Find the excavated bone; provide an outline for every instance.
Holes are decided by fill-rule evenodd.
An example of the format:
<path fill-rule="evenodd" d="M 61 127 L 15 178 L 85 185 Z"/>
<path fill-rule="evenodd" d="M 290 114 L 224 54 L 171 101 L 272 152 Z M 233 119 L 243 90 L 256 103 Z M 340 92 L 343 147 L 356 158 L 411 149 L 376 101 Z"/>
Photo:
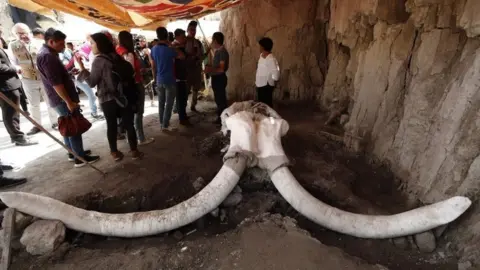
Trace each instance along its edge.
<path fill-rule="evenodd" d="M 168 209 L 143 212 L 138 212 L 123 214 L 110 214 L 84 210 L 47 197 L 21 192 L 6 192 L 0 193 L 0 199 L 8 206 L 30 215 L 49 220 L 61 220 L 68 228 L 82 232 L 108 236 L 123 237 L 139 237 L 158 234 L 184 226 L 198 219 L 217 208 L 225 199 L 237 184 L 246 164 L 246 159 L 240 156 L 236 158 L 227 160 L 215 177 L 205 188 L 191 198 Z"/>
<path fill-rule="evenodd" d="M 191 198 L 177 205 L 167 209 L 153 211 L 122 214 L 109 214 L 83 210 L 50 198 L 21 192 L 8 192 L 0 193 L 0 199 L 7 205 L 27 214 L 45 219 L 58 220 L 62 221 L 67 227 L 78 231 L 95 234 L 120 237 L 137 237 L 153 235 L 181 227 L 192 222 L 213 211 L 223 202 L 236 186 L 240 177 L 247 165 L 251 166 L 256 164 L 256 159 L 252 154 L 256 149 L 256 141 L 252 144 L 251 140 L 256 140 L 255 129 L 252 113 L 238 113 L 228 118 L 227 124 L 233 133 L 230 139 L 230 147 L 224 160 L 224 164 L 213 180 L 204 188 Z"/>
<path fill-rule="evenodd" d="M 254 164 L 255 159 L 251 154 L 256 144 L 249 141 L 256 137 L 252 117 L 245 115 L 239 114 L 229 118 L 228 124 L 234 133 L 230 140 L 230 148 L 224 160 L 224 165 L 212 181 L 197 194 L 190 199 L 168 209 L 145 212 L 140 212 L 124 214 L 109 214 L 83 210 L 50 198 L 21 192 L 8 192 L 0 193 L 0 199 L 7 205 L 17 209 L 22 212 L 45 219 L 60 220 L 69 228 L 83 232 L 109 236 L 126 237 L 137 237 L 157 234 L 183 226 L 196 220 L 217 208 L 227 197 L 238 183 L 240 177 L 248 163 Z"/>
<path fill-rule="evenodd" d="M 222 126 L 221 132 L 226 135 L 228 130 L 231 130 L 227 126 L 226 121 L 229 117 L 239 112 L 249 112 L 259 117 L 259 116 L 272 117 L 277 119 L 281 119 L 280 115 L 274 110 L 267 105 L 263 103 L 252 101 L 246 101 L 242 102 L 236 102 L 222 112 L 221 116 Z"/>
<path fill-rule="evenodd" d="M 362 238 L 391 238 L 420 233 L 451 222 L 457 218 L 469 208 L 471 202 L 468 198 L 459 196 L 450 199 L 395 215 L 383 216 L 356 214 L 337 209 L 318 200 L 306 191 L 297 181 L 286 166 L 286 157 L 281 144 L 281 138 L 287 130 L 282 128 L 284 119 L 267 118 L 258 127 L 259 166 L 269 171 L 273 183 L 279 192 L 292 207 L 315 223 L 334 231 Z"/>

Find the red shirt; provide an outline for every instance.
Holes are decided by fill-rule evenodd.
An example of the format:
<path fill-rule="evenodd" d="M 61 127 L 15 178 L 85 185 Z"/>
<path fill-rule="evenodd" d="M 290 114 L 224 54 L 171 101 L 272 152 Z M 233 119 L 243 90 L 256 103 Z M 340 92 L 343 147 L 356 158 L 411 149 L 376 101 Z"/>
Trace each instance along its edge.
<path fill-rule="evenodd" d="M 134 57 L 134 61 L 135 79 L 136 83 L 141 83 L 143 82 L 143 78 L 141 72 L 141 65 L 140 61 L 135 53 L 133 53 Z M 117 46 L 116 50 L 117 54 L 121 55 L 122 56 L 129 53 L 127 49 L 121 46 Z"/>

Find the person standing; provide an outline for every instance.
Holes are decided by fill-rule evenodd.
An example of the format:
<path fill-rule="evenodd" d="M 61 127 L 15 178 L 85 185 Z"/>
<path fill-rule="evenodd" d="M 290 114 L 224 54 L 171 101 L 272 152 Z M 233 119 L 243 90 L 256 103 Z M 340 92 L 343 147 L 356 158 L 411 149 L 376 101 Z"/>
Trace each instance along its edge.
<path fill-rule="evenodd" d="M 6 51 L 2 48 L 0 48 L 0 91 L 11 101 L 18 106 L 20 106 L 22 92 L 21 91 L 22 84 L 17 73 L 18 71 L 17 67 L 11 63 Z M 6 129 L 10 136 L 12 143 L 18 146 L 26 146 L 36 144 L 36 142 L 32 142 L 26 138 L 25 134 L 20 129 L 20 116 L 18 112 L 4 100 L 0 98 L 0 104 L 2 112 L 2 118 Z"/>
<path fill-rule="evenodd" d="M 151 63 L 153 75 L 156 81 L 156 85 L 159 101 L 159 114 L 162 131 L 174 130 L 169 126 L 176 92 L 176 82 L 174 74 L 174 58 L 184 59 L 185 57 L 184 53 L 177 49 L 171 48 L 168 39 L 168 30 L 164 27 L 160 27 L 156 30 L 159 41 L 158 45 L 152 48 L 151 53 Z"/>
<path fill-rule="evenodd" d="M 71 75 L 76 87 L 85 93 L 88 99 L 92 118 L 98 120 L 102 120 L 105 118 L 100 114 L 98 114 L 98 110 L 96 102 L 96 96 L 93 89 L 89 86 L 86 82 L 79 80 L 78 72 L 76 60 L 74 48 L 72 43 L 67 43 L 67 47 L 63 52 L 59 54 L 60 59 L 64 65 L 67 70 Z M 80 54 L 78 58 L 81 58 Z"/>
<path fill-rule="evenodd" d="M 40 42 L 33 40 L 31 32 L 29 27 L 22 23 L 18 23 L 13 26 L 12 31 L 17 38 L 17 39 L 9 44 L 12 62 L 17 66 L 22 77 L 21 79 L 29 105 L 29 110 L 33 119 L 41 125 L 42 124 L 41 111 L 41 99 L 47 100 L 46 94 L 39 76 L 37 66 L 37 53 L 41 46 Z M 48 108 L 48 114 L 52 128 L 56 129 L 58 125 L 57 122 L 57 115 L 52 108 Z M 34 126 L 26 135 L 33 135 L 40 132 L 40 129 Z"/>
<path fill-rule="evenodd" d="M 50 107 L 54 108 L 60 117 L 65 116 L 74 112 L 79 112 L 80 108 L 79 103 L 80 100 L 73 81 L 70 75 L 63 65 L 58 55 L 61 52 L 65 49 L 65 42 L 66 36 L 64 33 L 53 28 L 49 28 L 45 34 L 45 43 L 40 50 L 37 57 L 37 63 L 39 72 L 44 85 L 47 97 Z M 65 145 L 73 151 L 77 155 L 81 157 L 88 163 L 93 163 L 99 160 L 99 156 L 89 155 L 91 151 L 84 151 L 82 134 L 71 137 L 64 137 Z M 74 161 L 74 167 L 79 168 L 87 164 L 69 154 L 69 160 Z"/>
<path fill-rule="evenodd" d="M 176 95 L 176 101 L 177 111 L 179 115 L 179 120 L 180 124 L 186 126 L 190 125 L 187 115 L 186 110 L 188 99 L 188 92 L 186 80 L 187 80 L 187 64 L 185 59 L 175 59 L 175 72 L 177 92 Z M 185 42 L 186 40 L 185 31 L 181 29 L 176 29 L 174 33 L 175 39 L 172 45 L 178 49 L 185 53 Z"/>
<path fill-rule="evenodd" d="M 229 67 L 229 55 L 228 51 L 224 48 L 224 35 L 220 32 L 215 32 L 212 37 L 212 46 L 215 51 L 212 63 L 213 62 L 211 66 L 209 65 L 205 67 L 205 72 L 211 76 L 211 80 L 212 88 L 214 93 L 214 97 L 217 107 L 217 118 L 214 123 L 221 124 L 220 116 L 223 110 L 227 108 L 227 99 L 226 88 L 228 80 L 226 73 Z"/>
<path fill-rule="evenodd" d="M 257 67 L 256 76 L 256 83 L 257 101 L 264 103 L 273 108 L 273 91 L 275 87 L 275 83 L 279 80 L 280 72 L 278 63 L 276 59 L 272 53 L 273 42 L 269 37 L 264 37 L 259 40 L 260 54 Z"/>
<path fill-rule="evenodd" d="M 137 105 L 127 98 L 127 103 L 124 102 L 120 104 L 121 95 L 127 95 L 127 91 L 136 91 L 135 87 L 134 70 L 121 56 L 116 53 L 114 46 L 110 39 L 103 33 L 96 33 L 91 36 L 92 51 L 95 55 L 95 59 L 92 64 L 91 71 L 86 79 L 87 83 L 92 87 L 98 87 L 97 94 L 107 122 L 107 135 L 112 157 L 116 161 L 121 161 L 125 155 L 117 149 L 117 135 L 118 125 L 117 118 L 121 116 L 123 125 L 127 132 L 129 146 L 130 144 L 131 155 L 134 160 L 142 158 L 144 154 L 137 150 L 138 143 L 133 121 L 134 121 L 134 110 Z M 119 93 L 118 84 L 132 88 L 124 89 L 124 93 Z M 127 66 L 128 70 L 125 72 L 120 69 L 124 66 L 123 61 Z M 88 73 L 84 66 L 79 61 L 81 70 Z M 119 76 L 114 78 L 114 72 Z M 128 86 L 125 85 L 124 82 L 128 82 Z"/>
<path fill-rule="evenodd" d="M 185 47 L 187 63 L 188 70 L 187 71 L 187 91 L 192 91 L 192 96 L 190 109 L 195 112 L 198 99 L 198 93 L 202 87 L 202 63 L 205 57 L 208 53 L 204 55 L 203 46 L 199 39 L 195 39 L 196 33 L 196 29 L 198 25 L 197 21 L 192 21 L 188 24 L 187 31 L 187 35 Z"/>
<path fill-rule="evenodd" d="M 116 51 L 122 57 L 131 64 L 134 69 L 135 73 L 135 82 L 138 94 L 138 97 L 135 115 L 134 118 L 134 124 L 136 132 L 139 145 L 145 145 L 155 142 L 154 138 L 146 138 L 144 133 L 143 124 L 143 117 L 145 105 L 145 88 L 143 84 L 142 67 L 140 60 L 138 56 L 135 51 L 132 34 L 126 31 L 121 31 L 118 36 L 119 42 L 119 46 L 117 46 Z"/>

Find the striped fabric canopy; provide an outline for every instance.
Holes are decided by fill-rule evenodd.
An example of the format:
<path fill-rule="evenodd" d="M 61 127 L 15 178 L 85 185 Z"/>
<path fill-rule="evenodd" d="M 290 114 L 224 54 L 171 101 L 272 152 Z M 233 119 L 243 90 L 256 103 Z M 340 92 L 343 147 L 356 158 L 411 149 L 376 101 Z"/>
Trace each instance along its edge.
<path fill-rule="evenodd" d="M 173 20 L 196 18 L 225 9 L 238 4 L 244 0 L 9 0 L 9 4 L 30 11 L 45 14 L 55 10 L 64 12 L 90 20 L 114 30 L 123 30 L 133 28 L 154 29 Z"/>

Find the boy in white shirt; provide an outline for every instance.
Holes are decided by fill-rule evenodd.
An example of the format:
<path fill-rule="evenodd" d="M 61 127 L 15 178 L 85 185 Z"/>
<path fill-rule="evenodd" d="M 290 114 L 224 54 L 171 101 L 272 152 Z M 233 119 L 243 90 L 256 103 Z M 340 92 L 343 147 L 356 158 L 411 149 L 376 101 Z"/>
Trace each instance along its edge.
<path fill-rule="evenodd" d="M 275 87 L 275 83 L 279 80 L 280 72 L 278 63 L 276 59 L 272 54 L 273 42 L 270 38 L 264 37 L 259 40 L 260 50 L 261 53 L 258 62 L 256 74 L 257 101 L 264 103 L 271 107 L 273 106 L 273 91 Z"/>

